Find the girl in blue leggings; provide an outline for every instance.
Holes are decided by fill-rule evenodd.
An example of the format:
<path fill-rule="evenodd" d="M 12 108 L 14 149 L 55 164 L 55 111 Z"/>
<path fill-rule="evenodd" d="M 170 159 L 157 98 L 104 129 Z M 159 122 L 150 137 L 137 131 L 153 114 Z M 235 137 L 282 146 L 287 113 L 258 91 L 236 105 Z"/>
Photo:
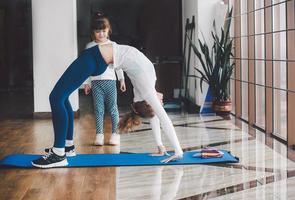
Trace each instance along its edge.
<path fill-rule="evenodd" d="M 117 91 L 116 80 L 118 79 L 120 83 L 119 87 L 121 92 L 126 92 L 126 87 L 124 78 L 124 74 L 122 69 L 116 70 L 112 69 L 112 66 L 109 66 L 104 73 L 98 76 L 91 76 L 87 82 L 84 86 L 84 90 L 86 95 L 88 95 L 92 89 L 93 105 L 95 117 L 96 133 L 94 144 L 100 146 L 104 145 L 104 117 L 105 111 L 110 115 L 111 123 L 111 128 L 112 132 L 110 139 L 108 143 L 111 145 L 120 145 L 120 136 L 121 135 L 117 134 L 117 130 L 119 119 L 119 115 L 117 101 Z M 99 45 L 104 45 L 112 42 L 109 38 L 112 31 L 110 22 L 107 16 L 100 12 L 96 12 L 92 19 L 91 31 L 91 35 L 92 41 L 85 46 L 88 48 Z M 70 141 L 66 141 L 66 145 L 74 145 Z M 68 155 L 69 149 L 66 149 L 66 154 Z"/>
<path fill-rule="evenodd" d="M 65 140 L 73 140 L 73 111 L 70 104 L 69 99 L 70 94 L 74 91 L 90 76 L 94 76 L 102 74 L 106 69 L 108 65 L 105 61 L 101 54 L 98 45 L 90 48 L 83 51 L 79 57 L 70 65 L 57 82 L 51 93 L 49 97 L 52 113 L 52 118 L 54 130 L 54 143 L 53 148 L 47 150 L 47 154 L 40 158 L 36 160 L 32 161 L 32 165 L 38 167 L 43 168 L 47 168 L 64 166 L 68 165 L 65 153 Z"/>

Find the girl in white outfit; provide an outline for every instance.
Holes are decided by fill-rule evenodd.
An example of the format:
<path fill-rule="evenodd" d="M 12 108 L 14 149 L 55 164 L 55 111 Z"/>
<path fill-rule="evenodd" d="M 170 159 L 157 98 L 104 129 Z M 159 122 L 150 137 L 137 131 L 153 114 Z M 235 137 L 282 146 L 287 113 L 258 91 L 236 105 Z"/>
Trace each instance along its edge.
<path fill-rule="evenodd" d="M 110 139 L 109 144 L 114 145 L 120 145 L 120 136 L 117 132 L 117 128 L 119 120 L 119 116 L 117 103 L 116 74 L 120 83 L 120 88 L 121 92 L 125 92 L 126 88 L 122 69 L 116 70 L 110 67 L 108 67 L 103 74 L 96 76 L 92 76 L 88 78 L 84 86 L 85 94 L 89 94 L 92 88 L 92 92 L 94 107 L 96 130 L 96 137 L 93 145 L 104 145 L 104 129 L 103 125 L 104 117 L 104 112 L 106 111 L 110 114 L 112 127 L 112 133 Z M 92 18 L 91 27 L 91 34 L 92 42 L 87 44 L 86 49 L 88 49 L 94 46 L 111 43 L 113 42 L 109 40 L 109 36 L 112 30 L 110 22 L 106 15 L 98 11 Z"/>
<path fill-rule="evenodd" d="M 175 150 L 175 154 L 167 159 L 163 160 L 163 162 L 168 162 L 177 159 L 182 158 L 183 152 L 180 146 L 175 130 L 171 121 L 158 98 L 157 93 L 155 86 L 156 76 L 153 64 L 151 62 L 145 55 L 135 48 L 127 45 L 121 45 L 114 43 L 111 44 L 100 46 L 100 48 L 102 55 L 107 62 L 112 60 L 113 64 L 112 66 L 116 69 L 121 69 L 126 72 L 127 76 L 129 77 L 134 88 L 135 102 L 142 100 L 146 101 L 152 108 L 156 115 L 151 119 L 151 123 L 156 141 L 158 146 L 163 146 L 161 140 L 160 131 L 160 127 L 159 120 L 161 124 L 163 129 L 163 130 L 169 139 Z"/>

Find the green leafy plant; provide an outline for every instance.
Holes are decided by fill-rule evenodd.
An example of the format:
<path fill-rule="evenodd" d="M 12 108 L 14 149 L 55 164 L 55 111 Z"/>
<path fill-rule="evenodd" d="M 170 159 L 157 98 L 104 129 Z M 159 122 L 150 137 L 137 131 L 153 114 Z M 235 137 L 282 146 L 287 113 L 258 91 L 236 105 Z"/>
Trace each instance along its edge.
<path fill-rule="evenodd" d="M 202 71 L 197 68 L 194 68 L 200 73 L 201 77 L 200 81 L 201 91 L 203 82 L 208 83 L 213 95 L 214 101 L 220 101 L 218 102 L 226 101 L 230 99 L 229 86 L 230 77 L 231 77 L 235 63 L 230 63 L 230 59 L 232 55 L 232 51 L 233 39 L 230 38 L 229 34 L 232 15 L 233 7 L 227 13 L 226 19 L 224 24 L 224 28 L 221 28 L 221 36 L 219 37 L 217 33 L 215 21 L 214 19 L 213 24 L 213 31 L 210 31 L 214 41 L 214 43 L 210 52 L 209 48 L 204 38 L 204 43 L 198 38 L 198 42 L 200 49 L 200 51 L 188 36 L 188 40 L 194 52 L 198 58 L 201 64 L 203 71 Z"/>

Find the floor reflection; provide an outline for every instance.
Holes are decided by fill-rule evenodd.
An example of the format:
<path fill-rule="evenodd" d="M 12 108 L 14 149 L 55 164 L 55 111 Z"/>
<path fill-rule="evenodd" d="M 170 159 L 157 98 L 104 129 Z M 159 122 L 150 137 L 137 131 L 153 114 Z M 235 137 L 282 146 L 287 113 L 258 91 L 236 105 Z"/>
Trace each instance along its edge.
<path fill-rule="evenodd" d="M 239 163 L 229 164 L 196 165 L 174 166 L 156 166 L 89 168 L 54 169 L 49 171 L 14 169 L 3 169 L 0 174 L 0 194 L 6 192 L 6 199 L 24 199 L 29 196 L 37 197 L 48 194 L 54 199 L 69 197 L 64 187 L 62 192 L 55 194 L 55 189 L 66 183 L 70 191 L 75 191 L 70 194 L 71 199 L 79 199 L 83 196 L 87 199 L 149 200 L 192 199 L 282 199 L 295 199 L 295 152 L 280 142 L 248 125 L 244 122 L 234 118 L 227 120 L 216 115 L 200 116 L 196 114 L 178 113 L 169 113 L 184 151 L 191 151 L 207 146 L 211 146 L 229 151 L 235 156 L 239 157 Z M 51 119 L 38 120 L 34 119 L 11 119 L 0 121 L 0 157 L 15 153 L 40 153 L 52 144 L 53 139 Z M 85 153 L 156 152 L 156 147 L 148 121 L 144 122 L 136 132 L 121 136 L 121 146 L 110 146 L 106 145 L 102 147 L 93 146 L 95 135 L 95 122 L 93 112 L 88 101 L 88 109 L 81 110 L 80 118 L 75 119 L 75 143 L 78 153 Z M 163 133 L 163 140 L 168 151 L 173 149 Z M 108 117 L 106 123 L 106 130 L 111 130 Z M 129 109 L 120 109 L 121 116 Z M 34 187 L 40 186 L 38 190 Z M 64 176 L 65 180 L 61 180 Z"/>

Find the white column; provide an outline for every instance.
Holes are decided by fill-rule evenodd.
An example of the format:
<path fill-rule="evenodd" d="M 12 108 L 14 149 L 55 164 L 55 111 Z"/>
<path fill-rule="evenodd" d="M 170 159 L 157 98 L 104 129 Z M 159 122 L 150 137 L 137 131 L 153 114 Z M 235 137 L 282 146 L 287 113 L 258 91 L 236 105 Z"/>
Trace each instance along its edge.
<path fill-rule="evenodd" d="M 76 24 L 77 20 L 76 11 L 76 0 L 32 0 L 32 15 L 33 49 L 33 55 L 34 99 L 34 113 L 43 112 L 51 112 L 49 101 L 49 95 L 52 89 L 59 78 L 66 69 L 69 64 L 77 57 L 77 31 Z M 79 107 L 78 98 L 78 92 L 76 91 L 69 97 L 74 111 L 77 111 Z"/>

